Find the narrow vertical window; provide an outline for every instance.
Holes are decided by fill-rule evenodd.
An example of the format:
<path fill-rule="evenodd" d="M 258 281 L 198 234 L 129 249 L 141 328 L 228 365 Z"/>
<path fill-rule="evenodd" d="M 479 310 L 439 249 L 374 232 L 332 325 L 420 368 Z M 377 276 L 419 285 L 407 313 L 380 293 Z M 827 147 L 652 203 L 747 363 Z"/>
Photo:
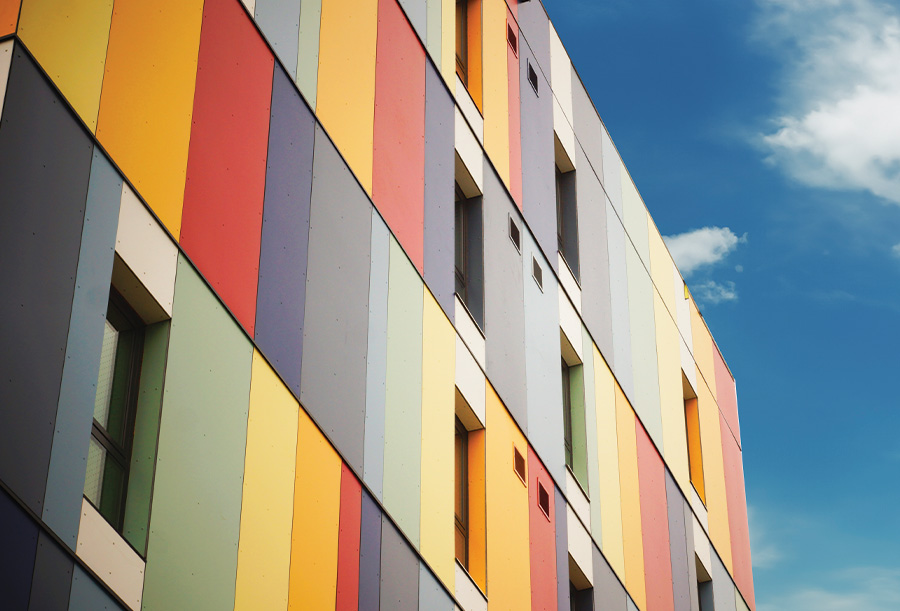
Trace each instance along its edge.
<path fill-rule="evenodd" d="M 476 324 L 484 332 L 484 309 L 482 197 L 473 187 L 474 183 L 469 181 L 465 187 L 458 178 L 455 187 L 455 236 L 454 247 L 455 293 Z"/>
<path fill-rule="evenodd" d="M 562 397 L 563 407 L 564 429 L 565 461 L 567 466 L 574 471 L 573 433 L 572 422 L 572 412 L 571 389 L 570 369 L 565 359 L 561 359 L 562 385 Z"/>
<path fill-rule="evenodd" d="M 455 290 L 464 304 L 467 303 L 467 255 L 466 253 L 468 240 L 467 219 L 465 207 L 465 198 L 458 184 L 455 187 Z"/>
<path fill-rule="evenodd" d="M 457 74 L 464 85 L 468 85 L 468 0 L 456 0 L 456 20 L 455 24 L 456 32 L 456 70 Z"/>
<path fill-rule="evenodd" d="M 455 552 L 456 558 L 464 568 L 468 568 L 468 544 L 469 534 L 468 505 L 468 432 L 457 416 L 455 423 L 456 427 L 455 434 L 455 524 L 456 528 L 455 539 Z"/>
<path fill-rule="evenodd" d="M 555 180 L 558 250 L 569 269 L 577 280 L 579 276 L 579 257 L 578 238 L 577 209 L 575 170 L 559 139 L 554 135 L 556 155 Z"/>
<path fill-rule="evenodd" d="M 683 378 L 685 423 L 686 427 L 690 480 L 701 501 L 705 504 L 705 489 L 703 471 L 703 463 L 701 443 L 698 403 L 697 398 L 683 373 Z"/>

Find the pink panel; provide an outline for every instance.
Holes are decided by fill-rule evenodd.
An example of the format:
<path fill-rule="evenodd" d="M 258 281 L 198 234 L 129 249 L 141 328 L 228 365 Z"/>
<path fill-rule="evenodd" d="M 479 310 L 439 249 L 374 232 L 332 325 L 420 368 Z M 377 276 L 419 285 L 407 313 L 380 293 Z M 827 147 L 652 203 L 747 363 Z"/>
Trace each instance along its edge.
<path fill-rule="evenodd" d="M 394 234 L 418 270 L 423 275 L 424 195 L 425 66 L 425 53 L 417 37 L 395 0 L 379 0 L 376 63 L 374 132 L 373 201 Z"/>
<path fill-rule="evenodd" d="M 636 433 L 640 499 L 647 606 L 648 611 L 674 611 L 674 604 L 670 545 L 668 527 L 668 513 L 663 462 L 639 421 L 636 420 Z"/>
<path fill-rule="evenodd" d="M 508 59 L 509 123 L 510 179 L 510 191 L 513 198 L 520 210 L 522 209 L 522 183 L 521 150 L 520 116 L 519 61 L 518 56 L 510 44 L 507 44 Z M 512 28 L 515 34 L 517 49 L 520 42 L 520 33 L 513 12 L 508 11 L 507 18 L 508 27 Z"/>
<path fill-rule="evenodd" d="M 557 605 L 557 597 L 555 525 L 555 490 L 553 481 L 541 462 L 530 446 L 528 450 L 528 474 L 530 479 L 528 487 L 529 501 L 530 572 L 532 609 L 554 609 Z M 549 518 L 539 506 L 539 484 L 547 491 L 549 507 Z"/>
<path fill-rule="evenodd" d="M 739 446 L 741 442 L 740 437 L 739 423 L 735 383 L 714 341 L 713 348 L 716 391 L 718 406 Z"/>
<path fill-rule="evenodd" d="M 359 601 L 359 582 L 361 498 L 361 485 L 347 465 L 342 463 L 339 519 L 338 568 L 336 592 L 336 611 L 349 611 L 357 608 Z"/>
<path fill-rule="evenodd" d="M 729 525 L 731 537 L 732 559 L 735 582 L 751 609 L 755 609 L 755 599 L 753 586 L 751 557 L 746 500 L 741 451 L 733 437 L 727 433 L 728 427 L 725 418 L 720 416 L 720 425 L 723 442 L 723 458 L 725 474 L 725 483 Z"/>

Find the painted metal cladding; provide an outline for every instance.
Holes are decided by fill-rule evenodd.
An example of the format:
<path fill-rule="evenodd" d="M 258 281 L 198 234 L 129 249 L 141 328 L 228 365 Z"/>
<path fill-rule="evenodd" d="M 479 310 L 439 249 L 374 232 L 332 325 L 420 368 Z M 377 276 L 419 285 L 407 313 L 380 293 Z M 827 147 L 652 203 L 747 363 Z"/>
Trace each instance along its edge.
<path fill-rule="evenodd" d="M 0 278 L 5 288 L 0 305 L 0 607 L 15 609 L 181 608 L 364 609 L 699 609 L 698 579 L 709 573 L 716 609 L 755 608 L 735 382 L 540 2 L 469 0 L 470 88 L 455 75 L 455 3 L 448 0 L 196 0 L 177 2 L 23 0 L 0 2 Z M 82 497 L 109 287 L 122 292 L 148 324 L 129 496 L 145 504 L 127 513 L 129 534 L 147 542 L 132 548 Z M 470 316 L 455 294 L 454 180 L 478 203 L 469 228 L 483 237 L 468 250 L 483 305 Z M 577 282 L 559 261 L 555 231 L 557 145 L 575 170 Z M 467 428 L 468 566 L 454 559 L 454 420 Z M 699 500 L 690 482 L 680 372 L 697 396 L 705 501 Z M 572 368 L 574 463 L 566 466 L 560 358 Z"/>

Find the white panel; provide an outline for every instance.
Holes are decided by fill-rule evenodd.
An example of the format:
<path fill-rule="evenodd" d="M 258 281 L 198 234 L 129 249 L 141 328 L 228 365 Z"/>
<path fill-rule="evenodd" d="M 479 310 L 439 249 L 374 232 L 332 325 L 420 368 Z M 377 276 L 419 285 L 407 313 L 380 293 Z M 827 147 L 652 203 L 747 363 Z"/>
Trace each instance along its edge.
<path fill-rule="evenodd" d="M 8 40 L 0 44 L 0 115 L 2 115 L 2 111 L 7 85 L 8 75 L 12 56 L 13 40 Z"/>
<path fill-rule="evenodd" d="M 81 517 L 77 542 L 76 555 L 126 603 L 133 609 L 140 609 L 142 596 L 145 563 L 139 556 L 87 500 L 83 500 Z"/>
<path fill-rule="evenodd" d="M 242 0 L 242 2 L 245 6 L 251 15 L 255 15 L 255 8 L 256 0 Z"/>
<path fill-rule="evenodd" d="M 567 468 L 566 471 L 566 498 L 570 507 L 580 519 L 589 531 L 591 527 L 591 522 L 590 501 L 573 475 Z"/>
<path fill-rule="evenodd" d="M 176 245 L 144 206 L 126 183 L 123 188 L 117 235 L 116 251 L 149 293 L 170 317 L 172 312 L 178 249 Z"/>
<path fill-rule="evenodd" d="M 554 99 L 553 113 L 554 123 L 554 130 L 558 139 L 564 150 L 573 168 L 565 168 L 561 167 L 561 170 L 568 171 L 571 169 L 577 169 L 576 162 L 577 155 L 575 155 L 575 134 L 570 120 L 565 114 L 558 100 Z"/>
<path fill-rule="evenodd" d="M 694 552 L 708 575 L 712 576 L 712 568 L 710 546 L 709 540 L 704 529 L 695 517 L 693 521 L 693 528 Z"/>
<path fill-rule="evenodd" d="M 708 511 L 693 486 L 692 484 L 690 487 L 690 504 L 695 516 L 695 520 L 699 520 L 699 522 L 702 526 L 704 530 L 708 530 Z"/>
<path fill-rule="evenodd" d="M 455 296 L 455 325 L 459 336 L 471 352 L 482 371 L 485 369 L 485 340 L 484 336 L 459 298 Z"/>
<path fill-rule="evenodd" d="M 457 334 L 456 341 L 456 386 L 480 422 L 484 428 L 486 419 L 485 396 L 485 375 L 461 338 Z"/>
<path fill-rule="evenodd" d="M 562 286 L 568 294 L 570 299 L 579 315 L 579 317 L 582 313 L 581 301 L 582 303 L 581 289 L 574 277 L 565 260 L 561 254 L 557 252 L 558 261 L 559 279 Z"/>
<path fill-rule="evenodd" d="M 483 146 L 484 140 L 484 120 L 467 89 L 457 75 L 456 80 L 455 96 L 457 104 L 457 108 L 461 109 L 462 113 L 468 121 L 479 143 Z"/>
<path fill-rule="evenodd" d="M 572 63 L 553 25 L 550 24 L 551 83 L 554 95 L 558 102 L 570 125 L 574 124 L 573 116 L 572 87 Z"/>
<path fill-rule="evenodd" d="M 484 193 L 483 170 L 483 150 L 468 124 L 460 111 L 459 107 L 455 108 L 455 145 L 456 151 L 462 161 L 480 193 Z"/>
<path fill-rule="evenodd" d="M 566 512 L 568 544 L 568 552 L 570 557 L 575 563 L 581 571 L 589 583 L 593 586 L 592 551 L 592 544 L 590 535 L 579 520 L 571 506 L 567 505 Z"/>
<path fill-rule="evenodd" d="M 561 285 L 558 285 L 559 317 L 560 328 L 575 352 L 578 362 L 583 362 L 582 335 L 582 329 L 581 320 L 567 296 Z M 574 364 L 570 362 L 571 358 L 566 360 L 570 366 Z"/>
<path fill-rule="evenodd" d="M 487 601 L 483 594 L 465 570 L 457 562 L 455 577 L 455 598 L 464 611 L 487 611 Z"/>
<path fill-rule="evenodd" d="M 646 270 L 650 269 L 648 217 L 648 212 L 637 188 L 628 174 L 624 162 L 621 167 L 621 180 L 625 230 L 642 262 Z"/>

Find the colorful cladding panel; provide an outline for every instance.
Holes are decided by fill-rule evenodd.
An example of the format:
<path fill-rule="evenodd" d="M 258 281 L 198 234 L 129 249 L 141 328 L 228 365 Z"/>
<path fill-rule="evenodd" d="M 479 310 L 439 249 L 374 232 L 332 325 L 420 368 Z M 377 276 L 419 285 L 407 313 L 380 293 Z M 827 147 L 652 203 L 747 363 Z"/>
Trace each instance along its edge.
<path fill-rule="evenodd" d="M 14 33 L 16 30 L 20 7 L 20 0 L 3 0 L 0 4 L 0 36 L 3 36 Z"/>
<path fill-rule="evenodd" d="M 5 99 L 1 98 L 0 154 L 18 179 L 0 183 L 4 199 L 54 203 L 4 209 L 10 255 L 53 264 L 4 272 L 29 304 L 51 289 L 63 295 L 42 312 L 42 329 L 27 343 L 26 355 L 53 354 L 15 380 L 55 398 L 43 411 L 5 413 L 14 442 L 36 440 L 13 460 L 0 450 L 0 478 L 58 538 L 75 541 L 88 419 L 68 398 L 90 408 L 98 352 L 85 330 L 103 320 L 104 300 L 85 301 L 106 292 L 114 248 L 117 273 L 141 259 L 152 273 L 133 268 L 134 282 L 154 286 L 169 259 L 176 301 L 151 291 L 160 318 L 145 340 L 161 374 L 141 376 L 141 394 L 161 399 L 163 407 L 139 412 L 159 427 L 159 461 L 154 460 L 155 427 L 136 440 L 128 497 L 153 502 L 153 512 L 127 510 L 125 536 L 149 537 L 143 606 L 162 609 L 208 599 L 241 608 L 464 608 L 488 592 L 490 609 L 585 605 L 585 593 L 569 594 L 569 555 L 594 586 L 594 604 L 644 609 L 696 607 L 692 506 L 681 369 L 699 396 L 692 405 L 714 557 L 715 600 L 736 602 L 754 604 L 734 381 L 693 300 L 682 299 L 679 274 L 540 4 L 477 0 L 464 3 L 469 64 L 464 87 L 456 87 L 454 3 L 445 0 L 324 0 L 313 2 L 210 0 L 204 3 L 60 3 L 55 0 L 25 0 L 16 37 L 0 46 Z M 455 128 L 472 128 L 480 212 L 470 227 L 484 244 L 476 276 L 485 297 L 477 328 L 453 295 L 456 222 L 450 215 Z M 453 445 L 456 350 L 465 350 L 487 381 L 485 426 L 468 432 L 468 578 L 454 562 Z M 554 133 L 575 169 L 580 268 L 578 287 L 556 278 L 558 240 L 554 236 Z M 559 361 L 562 326 L 580 361 L 567 389 L 575 399 L 573 471 L 587 498 L 567 484 Z M 74 572 L 71 604 L 104 604 L 116 595 L 116 578 Z M 38 544 L 24 580 L 38 584 L 72 563 L 72 551 Z M 133 209 L 163 240 L 134 243 Z M 110 155 L 103 207 L 96 206 L 102 155 L 89 132 Z M 5 2 L 0 25 L 14 31 L 19 4 Z M 516 473 L 514 447 L 524 458 L 522 481 Z M 45 72 L 37 70 L 16 46 L 23 45 Z M 124 217 L 112 242 L 120 198 Z"/>

